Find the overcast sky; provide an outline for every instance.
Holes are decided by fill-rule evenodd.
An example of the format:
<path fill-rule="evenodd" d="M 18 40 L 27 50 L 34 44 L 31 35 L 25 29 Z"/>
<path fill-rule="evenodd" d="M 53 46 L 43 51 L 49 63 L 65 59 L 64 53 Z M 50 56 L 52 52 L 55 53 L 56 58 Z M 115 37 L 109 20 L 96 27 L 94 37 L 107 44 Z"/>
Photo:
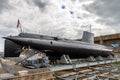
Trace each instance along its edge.
<path fill-rule="evenodd" d="M 91 24 L 92 28 L 92 32 L 96 35 L 95 36 L 111 34 L 118 33 L 120 32 L 120 7 L 119 2 L 120 4 L 120 0 L 0 0 L 0 51 L 3 51 L 4 49 L 4 39 L 2 39 L 2 37 L 10 35 L 16 35 L 20 33 L 20 29 L 16 27 L 18 19 L 19 19 L 24 32 L 41 34 L 57 36 L 65 38 L 70 38 L 74 39 L 77 38 L 81 38 L 82 32 L 84 30 L 89 31 L 90 29 L 89 25 Z"/>

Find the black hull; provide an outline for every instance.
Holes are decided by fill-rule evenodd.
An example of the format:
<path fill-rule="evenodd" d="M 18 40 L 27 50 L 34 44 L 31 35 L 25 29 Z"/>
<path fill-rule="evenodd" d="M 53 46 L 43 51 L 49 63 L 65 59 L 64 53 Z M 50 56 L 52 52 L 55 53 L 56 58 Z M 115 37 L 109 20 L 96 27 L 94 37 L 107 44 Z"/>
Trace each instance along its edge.
<path fill-rule="evenodd" d="M 47 50 L 46 54 L 51 57 L 58 58 L 58 59 L 64 54 L 66 54 L 70 56 L 70 58 L 85 58 L 91 56 L 97 57 L 99 56 L 106 57 L 110 55 L 111 55 L 115 56 L 112 53 L 112 49 L 109 48 L 105 46 L 95 44 L 81 43 L 76 42 L 64 41 L 49 40 L 37 39 L 30 38 L 14 37 L 7 37 L 6 40 L 7 38 L 5 49 L 7 49 L 7 51 L 5 51 L 5 57 L 18 57 L 20 53 L 22 47 L 30 47 L 34 49 L 42 51 L 46 51 Z M 6 46 L 8 45 L 6 44 L 10 43 L 9 45 L 11 44 L 11 46 Z M 13 50 L 11 49 L 13 46 Z M 16 49 L 15 47 L 16 45 Z"/>

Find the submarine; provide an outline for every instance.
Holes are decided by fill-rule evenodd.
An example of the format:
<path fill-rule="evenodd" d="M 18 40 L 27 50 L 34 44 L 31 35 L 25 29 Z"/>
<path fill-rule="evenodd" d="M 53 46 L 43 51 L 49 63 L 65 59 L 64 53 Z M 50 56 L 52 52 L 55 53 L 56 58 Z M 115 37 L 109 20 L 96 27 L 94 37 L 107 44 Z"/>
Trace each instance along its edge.
<path fill-rule="evenodd" d="M 96 57 L 100 56 L 105 57 L 107 57 L 111 55 L 114 57 L 114 53 L 112 52 L 113 50 L 112 48 L 107 46 L 96 44 L 94 44 L 94 34 L 86 31 L 84 31 L 82 39 L 82 41 L 79 41 L 67 39 L 55 37 L 51 36 L 35 34 L 27 33 L 21 33 L 17 36 L 13 36 L 3 37 L 5 40 L 4 57 L 19 57 L 21 52 L 22 52 L 22 48 L 24 47 L 28 48 L 29 47 L 36 50 L 43 51 L 47 54 L 46 55 L 50 57 L 50 58 L 54 58 L 59 59 L 63 54 L 68 55 L 69 55 L 69 57 L 73 59 L 80 58 L 86 58 L 90 56 Z"/>

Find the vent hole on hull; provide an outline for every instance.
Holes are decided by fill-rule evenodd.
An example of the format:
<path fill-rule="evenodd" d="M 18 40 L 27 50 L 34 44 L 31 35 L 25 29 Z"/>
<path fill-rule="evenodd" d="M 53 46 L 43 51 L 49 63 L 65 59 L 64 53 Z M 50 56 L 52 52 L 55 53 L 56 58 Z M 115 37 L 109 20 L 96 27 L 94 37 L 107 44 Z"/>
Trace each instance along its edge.
<path fill-rule="evenodd" d="M 52 45 L 53 43 L 51 40 L 50 44 Z"/>

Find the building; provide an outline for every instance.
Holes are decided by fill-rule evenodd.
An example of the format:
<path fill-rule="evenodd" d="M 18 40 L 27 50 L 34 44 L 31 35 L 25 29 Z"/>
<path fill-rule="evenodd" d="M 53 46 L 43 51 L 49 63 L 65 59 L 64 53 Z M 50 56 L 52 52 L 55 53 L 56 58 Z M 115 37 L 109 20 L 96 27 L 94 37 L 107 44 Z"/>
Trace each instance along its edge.
<path fill-rule="evenodd" d="M 3 56 L 5 54 L 2 52 L 0 52 L 0 56 Z"/>
<path fill-rule="evenodd" d="M 115 49 L 113 51 L 117 53 L 120 53 L 120 33 L 118 33 L 116 34 L 107 35 L 99 36 L 94 38 L 94 42 L 97 44 L 100 44 L 113 47 Z"/>

